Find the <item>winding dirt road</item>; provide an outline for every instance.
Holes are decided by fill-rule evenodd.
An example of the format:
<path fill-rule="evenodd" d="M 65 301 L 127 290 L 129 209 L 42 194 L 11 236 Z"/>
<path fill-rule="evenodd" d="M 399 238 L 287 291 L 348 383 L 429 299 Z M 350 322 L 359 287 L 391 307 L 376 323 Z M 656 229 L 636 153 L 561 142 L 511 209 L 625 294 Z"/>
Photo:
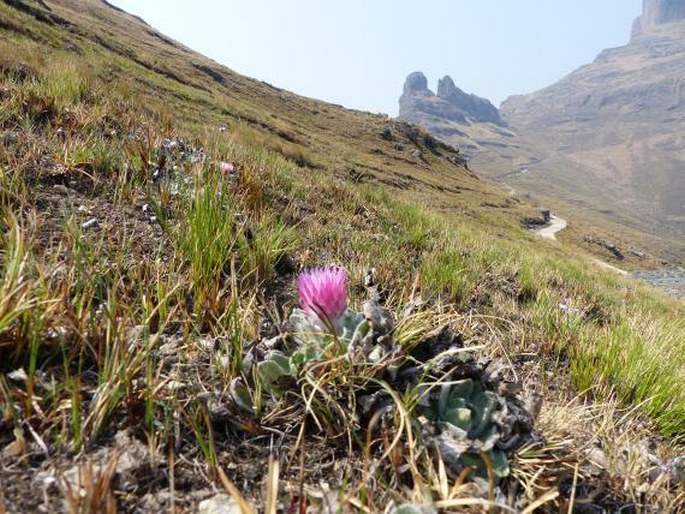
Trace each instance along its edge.
<path fill-rule="evenodd" d="M 665 270 L 667 269 L 631 273 L 594 257 L 590 257 L 590 260 L 598 266 L 623 276 L 630 276 L 644 281 L 656 288 L 660 289 L 677 298 L 685 299 L 685 271 L 681 268 L 673 270 Z M 566 220 L 551 215 L 550 220 L 550 224 L 541 229 L 535 230 L 535 234 L 547 239 L 556 240 L 555 234 L 567 226 Z"/>
<path fill-rule="evenodd" d="M 566 220 L 552 215 L 550 218 L 550 224 L 543 228 L 535 231 L 536 234 L 544 238 L 552 240 L 556 240 L 555 234 L 561 230 L 566 228 L 567 224 Z"/>
<path fill-rule="evenodd" d="M 566 228 L 567 224 L 566 220 L 552 215 L 550 218 L 550 224 L 543 228 L 535 231 L 536 234 L 544 238 L 552 240 L 556 240 L 556 233 Z M 622 275 L 629 275 L 629 273 L 617 267 L 593 257 L 590 259 L 599 266 L 603 268 L 608 269 Z"/>

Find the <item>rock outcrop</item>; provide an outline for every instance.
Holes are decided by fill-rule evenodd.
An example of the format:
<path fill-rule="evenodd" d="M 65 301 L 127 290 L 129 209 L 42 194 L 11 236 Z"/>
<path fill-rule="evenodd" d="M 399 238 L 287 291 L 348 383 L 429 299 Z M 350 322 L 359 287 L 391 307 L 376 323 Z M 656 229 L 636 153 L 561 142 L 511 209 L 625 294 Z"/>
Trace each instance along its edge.
<path fill-rule="evenodd" d="M 679 21 L 685 19 L 685 1 L 681 0 L 643 0 L 643 13 L 635 22 L 633 26 L 633 37 L 637 37 L 643 33 L 651 31 L 661 25 Z"/>
<path fill-rule="evenodd" d="M 437 96 L 442 99 L 455 106 L 468 118 L 473 121 L 480 122 L 493 123 L 501 125 L 503 122 L 497 109 L 490 101 L 472 94 L 468 94 L 456 87 L 455 83 L 450 76 L 446 76 L 438 81 Z"/>
<path fill-rule="evenodd" d="M 410 96 L 415 93 L 426 93 L 432 95 L 428 87 L 427 79 L 423 73 L 419 71 L 410 74 L 407 78 L 404 85 L 404 96 Z"/>
<path fill-rule="evenodd" d="M 400 118 L 424 125 L 430 129 L 427 123 L 432 118 L 448 120 L 466 125 L 473 123 L 493 123 L 499 125 L 504 125 L 496 107 L 487 100 L 472 94 L 468 94 L 457 87 L 451 77 L 447 76 L 439 80 L 437 95 L 430 90 L 425 75 L 421 72 L 414 72 L 409 75 L 405 82 L 403 93 L 400 99 Z"/>

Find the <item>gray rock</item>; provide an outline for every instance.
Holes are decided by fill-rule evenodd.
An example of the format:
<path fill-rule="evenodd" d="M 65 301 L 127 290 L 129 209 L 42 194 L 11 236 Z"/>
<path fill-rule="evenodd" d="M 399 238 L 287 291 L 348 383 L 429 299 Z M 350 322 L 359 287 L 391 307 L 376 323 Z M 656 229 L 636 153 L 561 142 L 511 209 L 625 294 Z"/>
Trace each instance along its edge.
<path fill-rule="evenodd" d="M 666 476 L 671 485 L 678 487 L 685 482 L 685 456 L 681 456 L 676 458 L 663 465 L 659 465 L 652 468 L 649 472 L 649 480 L 653 483 L 665 476 Z"/>
<path fill-rule="evenodd" d="M 437 514 L 437 509 L 432 505 L 426 504 L 422 505 L 416 504 L 403 504 L 394 506 L 389 510 L 389 514 Z"/>
<path fill-rule="evenodd" d="M 505 125 L 497 109 L 488 100 L 472 94 L 467 94 L 456 86 L 450 77 L 446 76 L 438 82 L 438 92 L 437 96 L 428 88 L 426 77 L 420 72 L 414 72 L 407 77 L 400 101 L 400 119 L 420 124 L 430 130 L 436 118 L 440 120 L 446 120 L 469 126 L 473 122 L 493 123 L 497 125 Z"/>
<path fill-rule="evenodd" d="M 643 12 L 641 16 L 635 20 L 633 27 L 633 37 L 637 37 L 643 33 L 651 30 L 660 25 L 674 22 L 685 19 L 685 3 L 681 0 L 645 0 L 643 4 Z"/>
<path fill-rule="evenodd" d="M 230 496 L 224 493 L 220 493 L 210 498 L 201 501 L 198 506 L 198 514 L 242 514 L 242 513 L 239 503 Z"/>
<path fill-rule="evenodd" d="M 660 289 L 677 298 L 685 298 L 685 270 L 681 269 L 662 269 L 658 270 L 633 272 L 633 276 L 638 279 L 642 280 L 654 287 Z"/>
<path fill-rule="evenodd" d="M 377 341 L 391 333 L 394 327 L 394 322 L 392 316 L 388 310 L 382 307 L 374 300 L 370 300 L 363 303 L 363 313 L 370 325 L 370 335 L 372 339 Z"/>
<path fill-rule="evenodd" d="M 496 107 L 488 100 L 477 96 L 473 94 L 468 94 L 457 87 L 450 76 L 446 76 L 438 81 L 438 87 L 437 96 L 447 101 L 461 110 L 466 117 L 473 121 L 480 122 L 488 122 L 498 124 L 504 124 Z"/>
<path fill-rule="evenodd" d="M 123 475 L 130 473 L 138 468 L 150 460 L 150 455 L 147 446 L 133 436 L 129 430 L 123 430 L 115 433 L 115 442 L 117 450 L 120 452 L 116 467 L 117 472 Z"/>
<path fill-rule="evenodd" d="M 587 451 L 587 458 L 589 462 L 599 470 L 607 470 L 608 461 L 605 453 L 600 447 L 594 447 Z"/>
<path fill-rule="evenodd" d="M 92 218 L 87 221 L 83 223 L 82 223 L 81 227 L 85 230 L 97 228 L 99 224 L 96 218 Z"/>
<path fill-rule="evenodd" d="M 405 94 L 417 92 L 420 92 L 428 94 L 432 96 L 433 94 L 428 88 L 427 83 L 427 79 L 423 73 L 419 71 L 410 74 L 405 81 L 404 88 L 404 92 Z"/>

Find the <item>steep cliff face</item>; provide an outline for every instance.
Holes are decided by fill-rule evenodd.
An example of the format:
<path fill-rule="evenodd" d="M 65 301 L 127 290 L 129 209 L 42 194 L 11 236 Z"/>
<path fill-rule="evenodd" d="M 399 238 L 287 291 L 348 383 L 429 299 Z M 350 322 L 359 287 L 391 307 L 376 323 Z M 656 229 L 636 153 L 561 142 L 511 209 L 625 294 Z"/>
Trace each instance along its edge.
<path fill-rule="evenodd" d="M 463 112 L 464 116 L 475 122 L 487 122 L 501 125 L 503 122 L 496 107 L 488 100 L 477 96 L 473 94 L 468 94 L 456 87 L 455 83 L 450 76 L 446 76 L 438 81 L 437 96 L 443 99 Z"/>
<path fill-rule="evenodd" d="M 446 76 L 438 81 L 437 96 L 429 89 L 426 77 L 422 72 L 414 72 L 407 77 L 400 101 L 400 118 L 417 123 L 427 122 L 430 117 L 447 120 L 467 125 L 474 123 L 494 123 L 502 126 L 503 122 L 496 107 L 487 100 L 472 94 L 468 94 L 457 87 L 451 77 Z"/>
<path fill-rule="evenodd" d="M 685 19 L 685 1 L 681 0 L 643 0 L 643 14 L 635 22 L 633 28 L 633 37 L 652 30 L 661 25 L 679 21 Z"/>
<path fill-rule="evenodd" d="M 399 118 L 416 123 L 420 123 L 426 117 L 432 117 L 448 119 L 465 122 L 465 118 L 463 114 L 441 98 L 437 97 L 428 87 L 427 77 L 421 72 L 414 72 L 409 75 L 405 81 L 402 95 L 399 100 Z"/>
<path fill-rule="evenodd" d="M 514 161 L 520 161 L 520 151 L 509 146 L 514 136 L 502 119 L 497 108 L 486 99 L 466 93 L 457 87 L 451 77 L 446 76 L 438 81 L 437 95 L 428 88 L 428 81 L 422 72 L 414 72 L 407 77 L 404 86 L 403 93 L 399 100 L 399 118 L 418 124 L 441 139 L 459 148 L 463 156 L 481 165 L 486 162 L 498 169 L 509 169 Z M 527 162 L 529 155 L 522 159 Z"/>

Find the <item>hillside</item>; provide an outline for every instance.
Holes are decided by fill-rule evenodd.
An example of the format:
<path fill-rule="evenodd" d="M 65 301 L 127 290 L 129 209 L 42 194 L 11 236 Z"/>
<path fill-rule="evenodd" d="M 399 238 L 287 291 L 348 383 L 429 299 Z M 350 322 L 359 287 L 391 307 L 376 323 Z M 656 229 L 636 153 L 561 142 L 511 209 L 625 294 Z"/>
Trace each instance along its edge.
<path fill-rule="evenodd" d="M 624 248 L 649 249 L 671 266 L 681 264 L 685 256 L 685 207 L 681 199 L 685 197 L 684 154 L 685 105 L 681 78 L 685 73 L 685 32 L 684 4 L 680 1 L 645 0 L 643 16 L 635 22 L 631 39 L 627 45 L 601 52 L 594 62 L 580 68 L 551 86 L 531 94 L 512 97 L 504 101 L 499 111 L 493 111 L 488 119 L 472 115 L 454 118 L 454 105 L 436 96 L 429 105 L 420 91 L 406 91 L 414 75 L 409 75 L 400 104 L 400 118 L 417 123 L 441 139 L 457 146 L 470 161 L 475 172 L 503 183 L 508 190 L 534 195 L 535 199 L 578 223 L 576 241 L 595 253 L 601 248 L 591 241 L 604 240 Z M 649 263 L 637 259 L 635 267 L 650 267 Z"/>
<path fill-rule="evenodd" d="M 683 304 L 637 282 L 602 270 L 573 242 L 546 242 L 523 228 L 522 219 L 539 216 L 534 206 L 501 191 L 466 168 L 461 153 L 410 123 L 308 99 L 237 74 L 171 40 L 145 23 L 100 0 L 3 0 L 0 9 L 0 512 L 481 512 L 498 508 L 512 512 L 634 509 L 676 512 L 685 497 L 682 472 L 685 437 L 685 332 Z M 492 119 L 488 105 L 458 90 L 451 80 L 444 81 L 439 95 Z"/>
<path fill-rule="evenodd" d="M 545 163 L 536 163 L 529 167 L 531 174 L 523 179 L 527 185 L 544 176 L 547 182 L 557 182 L 560 195 L 565 191 L 578 196 L 574 184 L 581 183 L 588 192 L 583 203 L 597 205 L 632 224 L 680 241 L 685 240 L 685 206 L 682 200 L 685 195 L 685 139 L 685 90 L 681 80 L 685 73 L 685 18 L 675 17 L 675 11 L 663 21 L 659 17 L 635 31 L 628 45 L 604 51 L 592 63 L 577 70 L 552 86 L 532 94 L 508 99 L 501 106 L 502 116 L 517 129 L 523 141 L 540 151 Z M 649 15 L 655 2 L 645 2 L 645 17 Z M 685 4 L 676 2 L 681 12 Z"/>

